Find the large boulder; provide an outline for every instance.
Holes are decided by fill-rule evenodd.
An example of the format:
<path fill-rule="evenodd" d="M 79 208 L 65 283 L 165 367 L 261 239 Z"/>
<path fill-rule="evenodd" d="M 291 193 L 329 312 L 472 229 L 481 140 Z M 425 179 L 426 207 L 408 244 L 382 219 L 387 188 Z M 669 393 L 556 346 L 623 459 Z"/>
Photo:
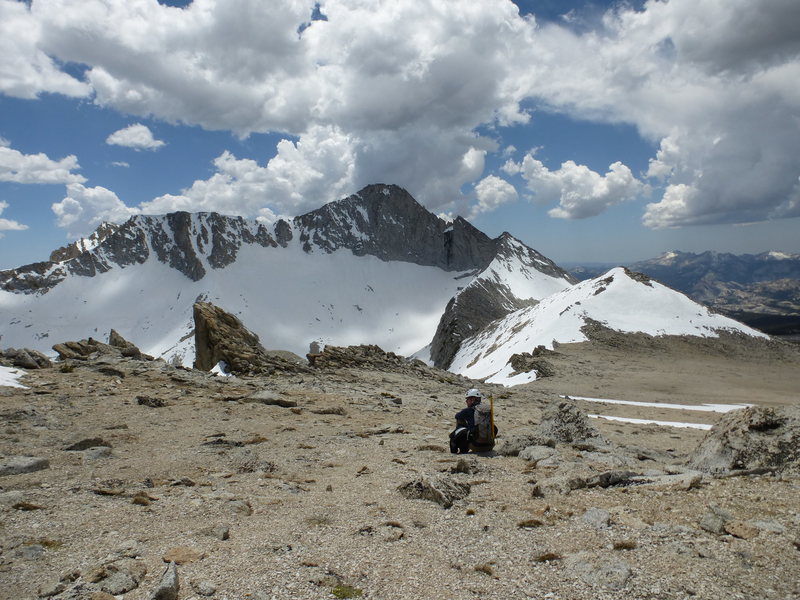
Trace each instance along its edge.
<path fill-rule="evenodd" d="M 240 375 L 272 374 L 276 371 L 308 371 L 307 367 L 267 351 L 261 344 L 257 335 L 247 329 L 237 317 L 208 302 L 196 302 L 193 307 L 195 330 L 195 368 L 202 370 L 209 371 L 221 362 L 225 363 L 229 372 Z"/>
<path fill-rule="evenodd" d="M 780 470 L 789 467 L 797 468 L 800 464 L 800 407 L 790 406 L 780 408 L 752 407 L 727 413 L 706 435 L 693 453 L 688 464 L 693 468 L 707 472 L 722 472 L 731 470 L 764 468 Z"/>
<path fill-rule="evenodd" d="M 603 446 L 607 443 L 598 431 L 590 424 L 586 415 L 579 409 L 574 400 L 567 397 L 553 402 L 548 406 L 543 415 L 539 427 L 538 434 L 543 438 L 549 438 L 561 443 L 576 444 L 586 444 L 592 446 Z"/>

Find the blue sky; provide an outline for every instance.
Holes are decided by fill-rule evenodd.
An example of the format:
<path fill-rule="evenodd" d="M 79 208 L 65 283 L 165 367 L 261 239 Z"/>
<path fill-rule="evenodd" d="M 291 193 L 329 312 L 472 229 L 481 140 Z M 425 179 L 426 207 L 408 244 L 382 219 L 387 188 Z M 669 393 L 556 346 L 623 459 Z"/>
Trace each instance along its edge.
<path fill-rule="evenodd" d="M 160 3 L 155 0 L 0 0 L 0 270 L 47 259 L 51 250 L 92 231 L 103 221 L 121 222 L 136 213 L 212 210 L 269 221 L 300 214 L 377 182 L 401 184 L 434 213 L 465 216 L 491 236 L 506 230 L 558 262 L 631 262 L 671 250 L 755 253 L 770 250 L 800 253 L 800 4 L 796 0 L 662 1 L 468 0 L 316 1 L 206 0 Z"/>

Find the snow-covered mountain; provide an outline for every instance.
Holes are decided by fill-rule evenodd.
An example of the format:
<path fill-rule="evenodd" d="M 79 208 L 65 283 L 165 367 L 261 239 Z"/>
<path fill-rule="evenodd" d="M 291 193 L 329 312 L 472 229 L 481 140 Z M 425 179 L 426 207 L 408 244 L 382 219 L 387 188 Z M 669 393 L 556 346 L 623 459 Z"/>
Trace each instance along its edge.
<path fill-rule="evenodd" d="M 121 226 L 103 229 L 88 243 L 77 244 L 60 255 L 67 259 L 33 264 L 0 273 L 0 347 L 30 347 L 47 352 L 54 343 L 91 336 L 103 338 L 112 327 L 149 354 L 193 364 L 192 305 L 200 297 L 235 314 L 260 337 L 265 346 L 305 354 L 311 340 L 340 345 L 371 343 L 407 356 L 432 343 L 446 311 L 466 291 L 477 287 L 489 294 L 477 311 L 493 318 L 570 286 L 573 280 L 555 264 L 507 234 L 492 240 L 460 217 L 449 223 L 428 212 L 400 187 L 377 184 L 304 215 L 269 226 L 255 221 L 209 213 L 174 213 L 163 216 L 135 216 Z M 459 314 L 457 327 L 476 329 Z"/>
<path fill-rule="evenodd" d="M 709 252 L 697 253 L 670 251 L 657 257 L 627 265 L 629 269 L 646 274 L 669 286 L 686 294 L 694 300 L 773 335 L 800 333 L 800 255 L 773 251 L 756 254 L 740 254 Z M 610 266 L 595 265 L 570 268 L 570 273 L 580 279 L 595 277 L 607 271 Z"/>
<path fill-rule="evenodd" d="M 489 382 L 513 385 L 535 380 L 535 372 L 515 373 L 509 362 L 512 355 L 531 351 L 540 344 L 552 350 L 554 342 L 563 343 L 581 342 L 588 339 L 582 330 L 589 320 L 597 321 L 609 328 L 623 332 L 642 332 L 653 336 L 668 335 L 686 335 L 716 338 L 719 330 L 736 331 L 759 337 L 767 336 L 736 321 L 715 313 L 692 301 L 688 297 L 642 275 L 633 273 L 623 268 L 615 268 L 597 278 L 583 281 L 565 290 L 554 293 L 535 305 L 512 312 L 463 342 L 450 366 L 451 370 L 473 378 L 487 378 Z"/>

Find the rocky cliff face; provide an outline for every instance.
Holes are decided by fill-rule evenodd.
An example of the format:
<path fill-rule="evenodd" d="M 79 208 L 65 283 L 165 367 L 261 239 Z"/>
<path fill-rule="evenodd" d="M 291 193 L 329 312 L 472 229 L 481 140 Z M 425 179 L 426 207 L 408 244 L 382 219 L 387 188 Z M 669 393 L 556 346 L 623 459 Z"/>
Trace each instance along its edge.
<path fill-rule="evenodd" d="M 493 262 L 478 277 L 474 279 L 450 301 L 440 321 L 431 345 L 431 361 L 437 368 L 448 369 L 460 348 L 463 340 L 476 334 L 492 322 L 516 310 L 533 305 L 541 298 L 530 291 L 513 290 L 503 273 L 540 273 L 564 282 L 564 287 L 575 282 L 574 278 L 543 255 L 521 243 L 508 233 L 504 233 L 495 241 L 496 249 Z"/>

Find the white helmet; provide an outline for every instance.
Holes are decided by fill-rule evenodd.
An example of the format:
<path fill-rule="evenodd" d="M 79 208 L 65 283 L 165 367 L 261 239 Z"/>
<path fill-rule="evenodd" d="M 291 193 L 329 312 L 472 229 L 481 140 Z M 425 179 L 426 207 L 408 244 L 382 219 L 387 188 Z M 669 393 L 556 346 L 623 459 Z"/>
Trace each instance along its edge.
<path fill-rule="evenodd" d="M 480 399 L 484 398 L 483 397 L 481 393 L 478 389 L 474 388 L 467 390 L 465 394 L 465 398 L 476 397 Z"/>

